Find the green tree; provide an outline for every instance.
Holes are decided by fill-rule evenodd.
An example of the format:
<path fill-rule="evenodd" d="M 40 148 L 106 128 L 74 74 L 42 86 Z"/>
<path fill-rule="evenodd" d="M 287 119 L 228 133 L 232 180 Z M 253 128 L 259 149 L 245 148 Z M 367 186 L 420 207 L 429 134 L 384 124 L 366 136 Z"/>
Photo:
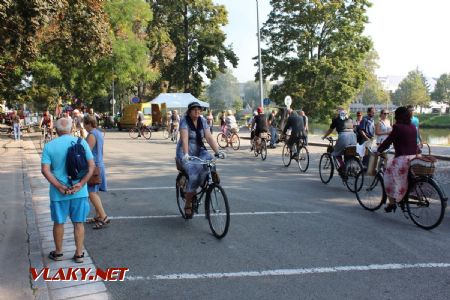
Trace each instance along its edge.
<path fill-rule="evenodd" d="M 238 107 L 239 103 L 242 110 L 242 101 L 240 95 L 239 88 L 239 84 L 236 78 L 231 71 L 227 71 L 224 73 L 219 73 L 215 79 L 213 79 L 207 89 L 208 98 L 212 109 L 215 110 L 221 110 L 225 108 L 233 108 L 234 106 Z"/>
<path fill-rule="evenodd" d="M 371 4 L 366 0 L 347 1 L 343 0 L 320 0 L 305 1 L 289 0 L 283 1 L 271 0 L 272 10 L 267 21 L 263 24 L 262 36 L 269 48 L 263 50 L 264 76 L 273 80 L 284 78 L 283 83 L 272 90 L 271 96 L 281 105 L 285 96 L 290 94 L 293 98 L 293 107 L 303 107 L 310 115 L 323 117 L 327 114 L 331 114 L 335 107 L 348 104 L 360 90 L 366 79 L 368 72 L 363 63 L 367 52 L 371 49 L 372 45 L 370 38 L 363 36 L 364 27 L 367 22 L 366 10 Z"/>
<path fill-rule="evenodd" d="M 212 0 L 184 0 L 180 1 L 162 0 L 152 0 L 151 2 L 155 17 L 148 30 L 156 29 L 167 33 L 171 43 L 168 43 L 167 38 L 163 35 L 162 45 L 165 46 L 166 53 L 165 58 L 173 51 L 173 58 L 167 66 L 161 63 L 161 55 L 159 55 L 159 65 L 163 65 L 161 82 L 166 82 L 168 91 L 180 91 L 189 92 L 196 96 L 201 94 L 203 81 L 202 74 L 211 79 L 215 78 L 217 72 L 224 72 L 227 67 L 225 62 L 230 62 L 232 66 L 236 67 L 238 59 L 230 46 L 224 46 L 226 37 L 221 27 L 227 24 L 227 13 L 224 6 L 214 4 Z"/>
<path fill-rule="evenodd" d="M 64 85 L 70 86 L 72 70 L 82 65 L 90 65 L 95 63 L 110 52 L 110 42 L 108 33 L 109 23 L 103 8 L 103 0 L 49 0 L 17 1 L 5 0 L 0 5 L 0 37 L 2 41 L 0 48 L 0 94 L 6 98 L 12 94 L 17 94 L 23 92 L 16 87 L 21 87 L 21 82 L 28 76 L 32 76 L 37 71 L 33 63 L 38 60 L 54 64 L 60 71 Z M 54 87 L 46 86 L 50 90 Z M 46 90 L 38 89 L 34 85 L 35 90 Z"/>
<path fill-rule="evenodd" d="M 448 74 L 442 74 L 437 81 L 433 92 L 431 95 L 431 99 L 432 99 L 436 101 L 440 101 L 445 102 L 450 105 L 450 73 L 446 73 Z"/>
<path fill-rule="evenodd" d="M 427 91 L 427 87 L 422 72 L 417 69 L 413 71 L 410 71 L 406 77 L 401 81 L 398 88 L 395 92 L 393 98 L 394 104 L 399 105 L 405 105 L 424 106 L 429 104 L 430 97 Z"/>
<path fill-rule="evenodd" d="M 259 82 L 251 81 L 247 81 L 244 85 L 243 89 L 244 95 L 244 105 L 248 104 L 253 108 L 260 106 L 260 89 Z M 263 86 L 263 92 L 266 98 L 270 95 L 271 85 L 272 84 L 265 82 Z"/>

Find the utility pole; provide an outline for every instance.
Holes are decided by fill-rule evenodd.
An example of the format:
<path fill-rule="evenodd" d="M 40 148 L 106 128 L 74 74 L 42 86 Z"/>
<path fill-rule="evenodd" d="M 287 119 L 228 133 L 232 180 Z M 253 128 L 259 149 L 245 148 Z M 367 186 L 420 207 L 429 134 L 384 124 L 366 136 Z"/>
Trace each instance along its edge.
<path fill-rule="evenodd" d="M 260 37 L 259 17 L 259 9 L 258 0 L 256 0 L 257 18 L 257 29 L 258 49 L 258 56 L 259 70 L 259 74 L 260 94 L 260 104 L 262 108 L 263 106 L 263 101 L 264 97 L 263 92 L 263 88 L 262 61 L 261 56 Z"/>

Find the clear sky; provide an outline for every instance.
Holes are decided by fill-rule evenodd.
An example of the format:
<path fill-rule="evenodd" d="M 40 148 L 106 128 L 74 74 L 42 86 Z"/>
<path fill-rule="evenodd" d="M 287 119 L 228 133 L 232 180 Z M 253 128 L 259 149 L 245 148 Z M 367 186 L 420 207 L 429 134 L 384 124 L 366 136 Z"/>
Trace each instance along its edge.
<path fill-rule="evenodd" d="M 375 49 L 379 55 L 379 62 L 380 68 L 376 71 L 379 76 L 405 76 L 410 71 L 417 67 L 428 77 L 437 77 L 443 73 L 450 73 L 450 0 L 372 0 L 373 5 L 368 11 L 369 23 L 366 28 L 366 34 L 372 37 Z M 227 35 L 227 44 L 233 44 L 233 48 L 239 59 L 239 66 L 233 72 L 240 82 L 254 80 L 254 75 L 257 69 L 252 58 L 257 55 L 256 21 L 256 0 L 215 0 L 214 2 L 225 5 L 229 14 L 229 23 L 224 29 Z M 260 25 L 266 20 L 271 8 L 268 0 L 259 0 Z"/>

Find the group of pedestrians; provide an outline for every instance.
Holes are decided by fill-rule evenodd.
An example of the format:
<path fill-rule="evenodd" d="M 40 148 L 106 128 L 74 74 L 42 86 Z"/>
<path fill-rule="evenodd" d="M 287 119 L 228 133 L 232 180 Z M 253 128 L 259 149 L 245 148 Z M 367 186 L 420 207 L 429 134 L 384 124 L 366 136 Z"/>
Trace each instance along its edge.
<path fill-rule="evenodd" d="M 101 229 L 110 221 L 103 207 L 99 193 L 107 190 L 107 186 L 103 156 L 104 141 L 103 135 L 97 128 L 97 119 L 92 115 L 86 115 L 82 120 L 85 129 L 88 133 L 86 139 L 71 135 L 76 118 L 62 117 L 55 121 L 56 130 L 58 137 L 47 143 L 44 148 L 41 159 L 42 167 L 42 173 L 50 185 L 49 195 L 50 199 L 51 218 L 53 222 L 53 232 L 55 249 L 49 253 L 48 257 L 53 260 L 61 260 L 63 256 L 63 246 L 64 224 L 69 216 L 74 226 L 74 236 L 76 249 L 72 259 L 78 263 L 84 262 L 84 223 L 93 223 L 93 229 Z M 78 180 L 72 181 L 68 174 L 66 158 L 69 148 L 78 142 L 82 145 L 84 154 L 88 164 L 88 168 L 85 175 Z M 90 209 L 88 198 L 95 208 L 95 217 L 87 219 Z M 89 183 L 93 175 L 98 179 L 93 183 Z"/>

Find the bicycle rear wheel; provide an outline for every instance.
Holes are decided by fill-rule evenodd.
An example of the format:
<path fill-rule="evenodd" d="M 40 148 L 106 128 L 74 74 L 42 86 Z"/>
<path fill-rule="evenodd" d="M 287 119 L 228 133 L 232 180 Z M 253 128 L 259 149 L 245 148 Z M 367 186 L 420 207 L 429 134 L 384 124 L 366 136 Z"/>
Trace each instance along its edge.
<path fill-rule="evenodd" d="M 362 185 L 356 186 L 355 183 L 356 176 L 360 173 L 364 173 L 362 172 L 363 168 L 362 165 L 359 159 L 352 157 L 345 162 L 345 174 L 346 178 L 344 181 L 349 191 L 355 193 L 355 191 L 360 189 Z M 361 180 L 359 184 L 363 184 L 363 180 Z M 360 175 L 364 177 L 364 174 Z"/>
<path fill-rule="evenodd" d="M 424 229 L 430 230 L 438 226 L 441 222 L 445 213 L 446 203 L 446 198 L 436 182 L 432 178 L 422 177 L 416 180 L 409 189 L 406 204 L 408 214 L 413 222 L 418 226 Z"/>
<path fill-rule="evenodd" d="M 218 132 L 217 138 L 217 142 L 219 146 L 219 147 L 223 149 L 227 147 L 228 143 L 228 140 L 225 134 L 221 132 L 219 134 Z"/>
<path fill-rule="evenodd" d="M 206 196 L 205 207 L 205 213 L 209 223 L 210 228 L 214 236 L 219 239 L 223 238 L 227 234 L 230 222 L 230 211 L 227 197 L 223 188 L 218 184 L 214 183 L 209 186 Z"/>
<path fill-rule="evenodd" d="M 151 137 L 151 131 L 148 127 L 144 127 L 143 129 L 142 127 L 142 134 L 145 139 L 149 140 Z"/>
<path fill-rule="evenodd" d="M 323 153 L 320 159 L 319 166 L 319 173 L 321 181 L 325 184 L 326 184 L 330 181 L 333 176 L 334 168 L 333 162 L 330 154 L 328 153 Z"/>
<path fill-rule="evenodd" d="M 169 137 L 169 131 L 166 129 L 168 128 L 164 128 L 162 132 L 163 136 L 164 139 L 168 139 Z"/>
<path fill-rule="evenodd" d="M 234 150 L 239 150 L 240 144 L 240 140 L 239 136 L 235 133 L 233 135 L 232 133 L 231 140 L 231 145 Z"/>
<path fill-rule="evenodd" d="M 139 135 L 139 132 L 137 128 L 133 128 L 129 130 L 129 136 L 133 139 L 137 139 Z"/>
<path fill-rule="evenodd" d="M 282 152 L 282 158 L 283 164 L 285 167 L 289 167 L 292 158 L 291 157 L 291 151 L 287 144 L 286 143 L 283 147 Z"/>
<path fill-rule="evenodd" d="M 185 189 L 187 181 L 187 179 L 184 175 L 184 174 L 179 173 L 176 180 L 176 195 L 177 205 L 180 213 L 183 218 L 186 218 L 184 211 L 185 203 L 184 189 Z"/>
<path fill-rule="evenodd" d="M 386 200 L 387 196 L 385 191 L 383 177 L 379 172 L 374 176 L 363 175 L 363 172 L 360 172 L 355 179 L 355 186 L 359 187 L 361 188 L 353 188 L 357 191 L 355 193 L 358 201 L 361 206 L 365 209 L 372 211 L 378 210 Z"/>
<path fill-rule="evenodd" d="M 306 172 L 309 166 L 309 152 L 307 148 L 303 146 L 300 146 L 298 153 L 298 157 L 296 159 L 298 166 L 301 172 Z"/>
<path fill-rule="evenodd" d="M 264 161 L 267 157 L 267 144 L 266 140 L 262 139 L 261 143 L 262 143 L 260 147 L 261 147 L 260 153 L 261 155 L 261 159 Z"/>

